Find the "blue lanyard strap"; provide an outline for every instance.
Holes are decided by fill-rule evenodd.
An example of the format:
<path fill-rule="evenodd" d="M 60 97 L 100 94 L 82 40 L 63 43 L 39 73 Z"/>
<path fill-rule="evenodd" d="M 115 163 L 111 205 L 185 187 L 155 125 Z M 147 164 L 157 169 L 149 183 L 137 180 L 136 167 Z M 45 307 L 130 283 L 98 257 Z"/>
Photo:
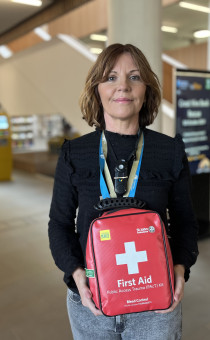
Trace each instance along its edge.
<path fill-rule="evenodd" d="M 103 198 L 103 199 L 108 198 L 110 198 L 110 196 L 106 183 L 104 179 L 103 173 L 105 164 L 105 157 L 103 151 L 103 147 L 102 142 L 103 134 L 101 134 L 100 143 L 99 151 L 99 155 L 100 173 L 100 186 L 101 194 Z"/>
<path fill-rule="evenodd" d="M 131 197 L 135 197 L 135 194 L 138 181 L 140 172 L 143 154 L 144 146 L 144 136 L 143 131 L 140 131 L 141 135 L 139 140 L 137 152 L 136 151 L 137 156 L 137 160 L 133 162 L 130 177 L 133 172 L 132 170 L 134 166 L 136 166 L 135 162 L 138 162 L 137 168 L 135 173 L 129 193 L 124 196 Z M 107 187 L 103 174 L 105 166 L 106 159 L 104 153 L 103 143 L 107 145 L 106 138 L 103 131 L 100 140 L 99 151 L 99 155 L 100 175 L 100 186 L 101 194 L 103 199 L 110 198 L 110 194 Z"/>

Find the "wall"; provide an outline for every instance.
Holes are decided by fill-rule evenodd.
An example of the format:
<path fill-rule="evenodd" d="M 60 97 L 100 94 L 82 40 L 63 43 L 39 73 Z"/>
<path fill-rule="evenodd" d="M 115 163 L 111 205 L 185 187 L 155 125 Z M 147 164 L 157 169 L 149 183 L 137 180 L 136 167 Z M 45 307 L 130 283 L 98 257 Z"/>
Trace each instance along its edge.
<path fill-rule="evenodd" d="M 172 89 L 173 81 L 173 67 L 165 62 L 163 62 L 163 79 L 162 84 L 163 98 L 167 100 L 168 102 L 173 103 L 173 93 Z"/>
<path fill-rule="evenodd" d="M 167 51 L 165 51 L 166 54 L 183 63 L 187 65 L 188 67 L 189 68 L 203 70 L 207 70 L 207 43 L 202 43 L 198 44 L 193 44 L 189 46 L 173 50 Z"/>
<path fill-rule="evenodd" d="M 69 34 L 76 37 L 83 37 L 88 35 L 92 33 L 107 29 L 107 0 L 92 0 L 86 4 L 68 13 L 48 24 L 49 33 L 53 36 L 58 33 L 62 33 Z"/>
<path fill-rule="evenodd" d="M 46 114 L 51 113 L 62 113 L 70 123 L 82 134 L 87 133 L 93 130 L 81 119 L 81 115 L 78 100 L 85 81 L 85 78 L 92 62 L 69 46 L 60 41 L 57 37 L 50 42 L 43 42 L 24 51 L 20 52 L 10 59 L 0 64 L 0 101 L 10 115 Z M 172 92 L 172 66 L 163 63 L 164 76 L 163 79 L 163 96 L 168 102 L 173 103 Z M 170 135 L 174 135 L 174 120 L 162 113 L 162 132 Z"/>
<path fill-rule="evenodd" d="M 53 113 L 62 113 L 74 127 L 82 134 L 89 132 L 92 130 L 82 119 L 78 102 L 79 97 L 85 81 L 86 76 L 92 62 L 75 50 L 55 37 L 53 40 L 47 43 L 42 43 L 16 55 L 10 59 L 0 64 L 0 101 L 10 116 L 11 115 L 46 114 Z"/>
<path fill-rule="evenodd" d="M 167 6 L 175 3 L 179 1 L 180 0 L 162 0 L 162 6 Z"/>

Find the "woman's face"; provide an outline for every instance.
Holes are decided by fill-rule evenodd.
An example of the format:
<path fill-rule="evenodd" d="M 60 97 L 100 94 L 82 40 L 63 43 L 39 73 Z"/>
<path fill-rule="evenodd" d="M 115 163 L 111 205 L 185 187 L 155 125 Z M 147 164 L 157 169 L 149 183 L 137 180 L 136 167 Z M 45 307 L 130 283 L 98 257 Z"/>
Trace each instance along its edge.
<path fill-rule="evenodd" d="M 108 77 L 107 81 L 103 82 L 98 85 L 98 90 L 104 111 L 104 119 L 107 126 L 107 122 L 116 123 L 120 120 L 121 121 L 126 121 L 130 123 L 138 124 L 139 116 L 139 112 L 145 100 L 146 87 L 141 78 L 139 70 L 133 59 L 129 53 L 125 53 L 120 55 L 115 64 Z"/>

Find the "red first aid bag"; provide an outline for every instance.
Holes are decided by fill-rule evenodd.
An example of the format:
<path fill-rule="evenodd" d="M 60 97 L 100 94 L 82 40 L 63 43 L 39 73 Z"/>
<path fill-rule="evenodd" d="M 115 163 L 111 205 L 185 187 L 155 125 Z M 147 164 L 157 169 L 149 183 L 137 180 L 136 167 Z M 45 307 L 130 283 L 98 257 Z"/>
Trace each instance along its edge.
<path fill-rule="evenodd" d="M 146 311 L 167 309 L 172 305 L 174 297 L 174 277 L 172 257 L 164 225 L 158 213 L 154 211 L 132 208 L 104 213 L 101 217 L 94 220 L 90 227 L 87 243 L 86 252 L 86 265 L 87 263 L 86 275 L 89 279 L 89 286 L 92 293 L 92 298 L 97 308 L 101 310 L 107 316 Z"/>

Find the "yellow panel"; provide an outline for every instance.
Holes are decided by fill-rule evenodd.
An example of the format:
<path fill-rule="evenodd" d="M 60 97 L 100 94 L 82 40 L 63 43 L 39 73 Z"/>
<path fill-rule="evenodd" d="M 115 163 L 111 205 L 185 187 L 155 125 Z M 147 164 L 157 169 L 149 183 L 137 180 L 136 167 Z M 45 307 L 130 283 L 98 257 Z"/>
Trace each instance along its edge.
<path fill-rule="evenodd" d="M 11 180 L 12 168 L 12 157 L 11 138 L 10 121 L 8 116 L 5 112 L 0 112 L 0 181 L 7 180 Z"/>

